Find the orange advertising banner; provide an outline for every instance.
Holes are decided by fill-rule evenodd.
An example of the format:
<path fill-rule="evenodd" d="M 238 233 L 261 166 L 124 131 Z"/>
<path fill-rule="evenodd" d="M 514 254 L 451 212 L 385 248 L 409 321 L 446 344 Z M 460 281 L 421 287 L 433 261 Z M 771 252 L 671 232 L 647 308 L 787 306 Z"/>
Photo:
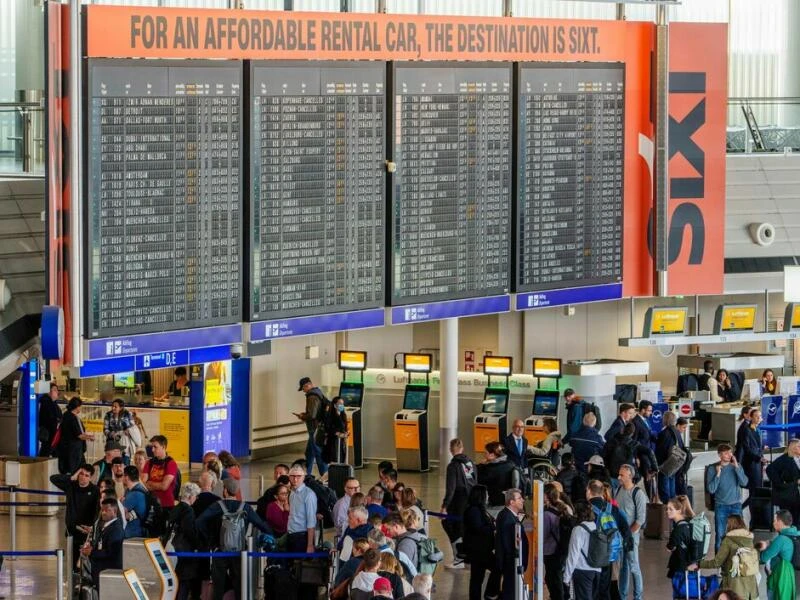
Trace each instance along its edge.
<path fill-rule="evenodd" d="M 724 256 L 727 90 L 727 24 L 676 23 L 670 24 L 669 129 L 669 182 L 668 295 L 722 293 L 724 280 Z"/>

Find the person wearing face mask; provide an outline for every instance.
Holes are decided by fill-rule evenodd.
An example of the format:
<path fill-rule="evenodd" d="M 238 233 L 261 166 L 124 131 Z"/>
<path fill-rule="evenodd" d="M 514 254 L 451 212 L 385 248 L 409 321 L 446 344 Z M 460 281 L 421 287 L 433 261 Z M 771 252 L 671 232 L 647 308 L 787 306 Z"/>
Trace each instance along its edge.
<path fill-rule="evenodd" d="M 323 448 L 323 460 L 327 463 L 331 463 L 344 462 L 345 451 L 344 446 L 346 443 L 348 428 L 347 416 L 345 410 L 343 397 L 337 396 L 333 398 L 326 411 L 323 422 L 325 431 L 325 444 Z"/>

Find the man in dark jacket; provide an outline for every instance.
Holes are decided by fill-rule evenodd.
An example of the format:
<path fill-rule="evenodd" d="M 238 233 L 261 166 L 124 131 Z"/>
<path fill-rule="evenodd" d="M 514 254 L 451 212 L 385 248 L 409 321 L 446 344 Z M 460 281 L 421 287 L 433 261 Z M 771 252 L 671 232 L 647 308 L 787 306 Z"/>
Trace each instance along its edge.
<path fill-rule="evenodd" d="M 306 469 L 308 474 L 312 474 L 315 461 L 321 478 L 327 473 L 328 465 L 322 460 L 322 441 L 317 434 L 317 430 L 322 423 L 327 406 L 328 400 L 319 387 L 315 386 L 309 377 L 304 377 L 299 380 L 299 390 L 305 394 L 306 401 L 304 413 L 292 413 L 299 419 L 305 422 L 308 433 L 308 439 L 306 447 Z"/>
<path fill-rule="evenodd" d="M 583 418 L 583 425 L 574 434 L 570 442 L 570 444 L 577 468 L 582 471 L 586 471 L 585 463 L 593 456 L 602 454 L 605 441 L 595 427 L 596 421 L 596 416 L 592 413 L 587 413 Z"/>
<path fill-rule="evenodd" d="M 519 539 L 523 570 L 528 565 L 528 540 L 525 534 L 517 536 L 516 528 L 524 517 L 524 500 L 521 490 L 512 488 L 505 491 L 505 506 L 498 515 L 496 521 L 495 554 L 497 567 L 502 573 L 502 588 L 501 596 L 503 600 L 511 600 L 515 599 L 516 577 L 516 558 L 517 554 L 516 541 Z"/>
<path fill-rule="evenodd" d="M 463 442 L 457 438 L 450 441 L 450 451 L 453 457 L 447 467 L 446 476 L 446 488 L 440 511 L 458 518 L 442 520 L 442 525 L 450 541 L 453 552 L 453 563 L 448 566 L 455 568 L 463 568 L 463 562 L 457 558 L 458 552 L 457 544 L 461 541 L 463 533 L 462 520 L 463 514 L 466 509 L 469 493 L 476 482 L 476 471 L 475 466 L 471 459 L 464 454 Z"/>
<path fill-rule="evenodd" d="M 633 467 L 637 475 L 644 475 L 655 472 L 657 468 L 655 457 L 649 447 L 638 443 L 634 438 L 635 428 L 633 423 L 629 423 L 607 443 L 604 450 L 604 462 L 610 473 L 612 486 L 615 490 L 619 484 L 615 485 L 615 481 L 619 474 L 619 469 L 624 463 Z"/>
<path fill-rule="evenodd" d="M 61 409 L 57 406 L 57 401 L 59 397 L 59 392 L 57 384 L 51 382 L 49 394 L 40 396 L 38 402 L 37 433 L 40 444 L 38 455 L 40 457 L 49 457 L 52 453 L 52 441 L 62 417 Z"/>
<path fill-rule="evenodd" d="M 584 416 L 588 413 L 594 414 L 596 418 L 594 428 L 599 431 L 602 426 L 602 420 L 596 405 L 584 401 L 578 398 L 574 390 L 568 387 L 564 392 L 564 397 L 567 409 L 567 432 L 563 439 L 564 444 L 570 442 L 572 436 L 581 428 L 584 423 Z"/>
<path fill-rule="evenodd" d="M 788 510 L 792 515 L 792 523 L 800 523 L 800 439 L 790 439 L 787 445 L 786 452 L 772 462 L 767 468 L 767 474 L 772 485 L 772 500 L 774 505 L 781 509 Z"/>
<path fill-rule="evenodd" d="M 95 546 L 88 542 L 82 546 L 80 551 L 82 555 L 89 558 L 91 566 L 91 574 L 94 589 L 99 589 L 99 576 L 102 571 L 108 569 L 122 569 L 122 547 L 124 536 L 124 529 L 118 513 L 117 498 L 107 498 L 101 501 L 100 514 L 101 529 L 98 542 Z"/>
<path fill-rule="evenodd" d="M 633 548 L 633 539 L 627 519 L 617 506 L 615 506 L 605 500 L 605 487 L 602 481 L 596 480 L 591 480 L 587 489 L 587 499 L 592 506 L 594 511 L 597 516 L 610 509 L 612 515 L 616 523 L 617 528 L 622 538 L 622 544 L 623 550 L 628 550 Z M 611 596 L 610 588 L 611 582 L 611 574 L 612 566 L 601 568 L 597 600 L 610 600 Z"/>
<path fill-rule="evenodd" d="M 485 462 L 478 464 L 476 469 L 477 475 L 477 482 L 486 486 L 488 490 L 490 506 L 502 506 L 504 502 L 503 492 L 511 488 L 519 488 L 521 479 L 519 471 L 513 463 L 509 461 L 503 450 L 502 445 L 498 442 L 489 442 L 485 448 Z"/>
<path fill-rule="evenodd" d="M 656 435 L 651 430 L 648 420 L 653 415 L 653 403 L 647 400 L 641 400 L 638 406 L 638 412 L 635 416 L 632 421 L 634 425 L 635 429 L 634 439 L 640 444 L 647 446 L 652 450 L 655 448 Z"/>
<path fill-rule="evenodd" d="M 604 437 L 606 441 L 610 440 L 619 432 L 635 417 L 635 406 L 628 403 L 623 403 L 619 405 L 618 416 L 613 422 L 605 434 Z"/>
<path fill-rule="evenodd" d="M 509 460 L 515 464 L 520 469 L 524 471 L 527 469 L 528 441 L 524 434 L 525 427 L 524 422 L 520 419 L 515 419 L 512 425 L 512 433 L 505 437 L 502 441 L 504 448 Z"/>
<path fill-rule="evenodd" d="M 65 514 L 66 536 L 72 536 L 73 542 L 73 556 L 77 559 L 79 553 L 95 520 L 97 513 L 99 490 L 97 486 L 91 483 L 94 468 L 88 464 L 84 464 L 72 475 L 67 474 L 53 475 L 50 478 L 51 483 L 64 492 L 66 497 L 66 510 Z"/>

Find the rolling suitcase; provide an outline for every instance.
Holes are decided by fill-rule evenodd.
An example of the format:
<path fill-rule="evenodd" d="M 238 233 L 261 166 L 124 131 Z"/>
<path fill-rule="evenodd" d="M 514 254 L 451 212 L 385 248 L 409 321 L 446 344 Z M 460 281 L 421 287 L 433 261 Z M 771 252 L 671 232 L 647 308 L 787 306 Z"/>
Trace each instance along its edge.
<path fill-rule="evenodd" d="M 670 524 L 666 514 L 666 504 L 663 504 L 658 497 L 656 489 L 655 478 L 650 481 L 650 500 L 647 505 L 646 512 L 646 520 L 644 528 L 644 537 L 650 539 L 656 539 L 663 540 L 669 538 Z"/>
<path fill-rule="evenodd" d="M 771 495 L 771 489 L 768 487 L 757 487 L 752 490 L 749 500 L 749 505 L 751 517 L 750 524 L 750 530 L 763 530 L 770 531 L 772 528 L 773 512 L 773 507 Z"/>
<path fill-rule="evenodd" d="M 329 465 L 328 476 L 328 486 L 335 491 L 337 498 L 342 498 L 345 494 L 344 487 L 347 479 L 354 477 L 354 469 L 352 465 L 347 463 L 347 446 L 346 442 L 339 445 L 339 457 L 340 461 Z M 341 447 L 344 446 L 344 460 L 341 460 Z"/>

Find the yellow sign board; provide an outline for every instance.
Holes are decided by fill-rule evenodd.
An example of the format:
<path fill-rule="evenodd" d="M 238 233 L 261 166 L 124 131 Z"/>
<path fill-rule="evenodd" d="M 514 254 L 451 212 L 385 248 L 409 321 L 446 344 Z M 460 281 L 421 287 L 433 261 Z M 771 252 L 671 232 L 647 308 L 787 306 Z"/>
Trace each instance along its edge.
<path fill-rule="evenodd" d="M 511 374 L 512 366 L 512 357 L 506 357 L 485 355 L 483 360 L 484 366 L 483 370 L 485 375 L 499 375 L 508 376 Z"/>
<path fill-rule="evenodd" d="M 750 306 L 722 306 L 721 331 L 733 331 L 748 330 L 752 331 L 754 327 L 756 314 L 756 305 Z"/>
<path fill-rule="evenodd" d="M 686 308 L 651 308 L 652 312 L 650 330 L 651 334 L 683 334 L 686 328 L 686 324 L 687 312 Z"/>
<path fill-rule="evenodd" d="M 793 307 L 791 323 L 791 327 L 792 329 L 796 328 L 800 328 L 800 304 L 795 304 Z"/>
<path fill-rule="evenodd" d="M 404 370 L 410 372 L 429 373 L 432 369 L 432 356 L 429 354 L 414 354 L 406 353 L 404 356 Z"/>
<path fill-rule="evenodd" d="M 362 370 L 366 369 L 367 357 L 367 353 L 362 351 L 350 351 L 340 350 L 338 354 L 338 367 L 343 370 L 347 369 L 352 370 Z"/>
<path fill-rule="evenodd" d="M 561 377 L 561 359 L 539 358 L 533 358 L 533 376 L 535 377 L 556 378 Z"/>

